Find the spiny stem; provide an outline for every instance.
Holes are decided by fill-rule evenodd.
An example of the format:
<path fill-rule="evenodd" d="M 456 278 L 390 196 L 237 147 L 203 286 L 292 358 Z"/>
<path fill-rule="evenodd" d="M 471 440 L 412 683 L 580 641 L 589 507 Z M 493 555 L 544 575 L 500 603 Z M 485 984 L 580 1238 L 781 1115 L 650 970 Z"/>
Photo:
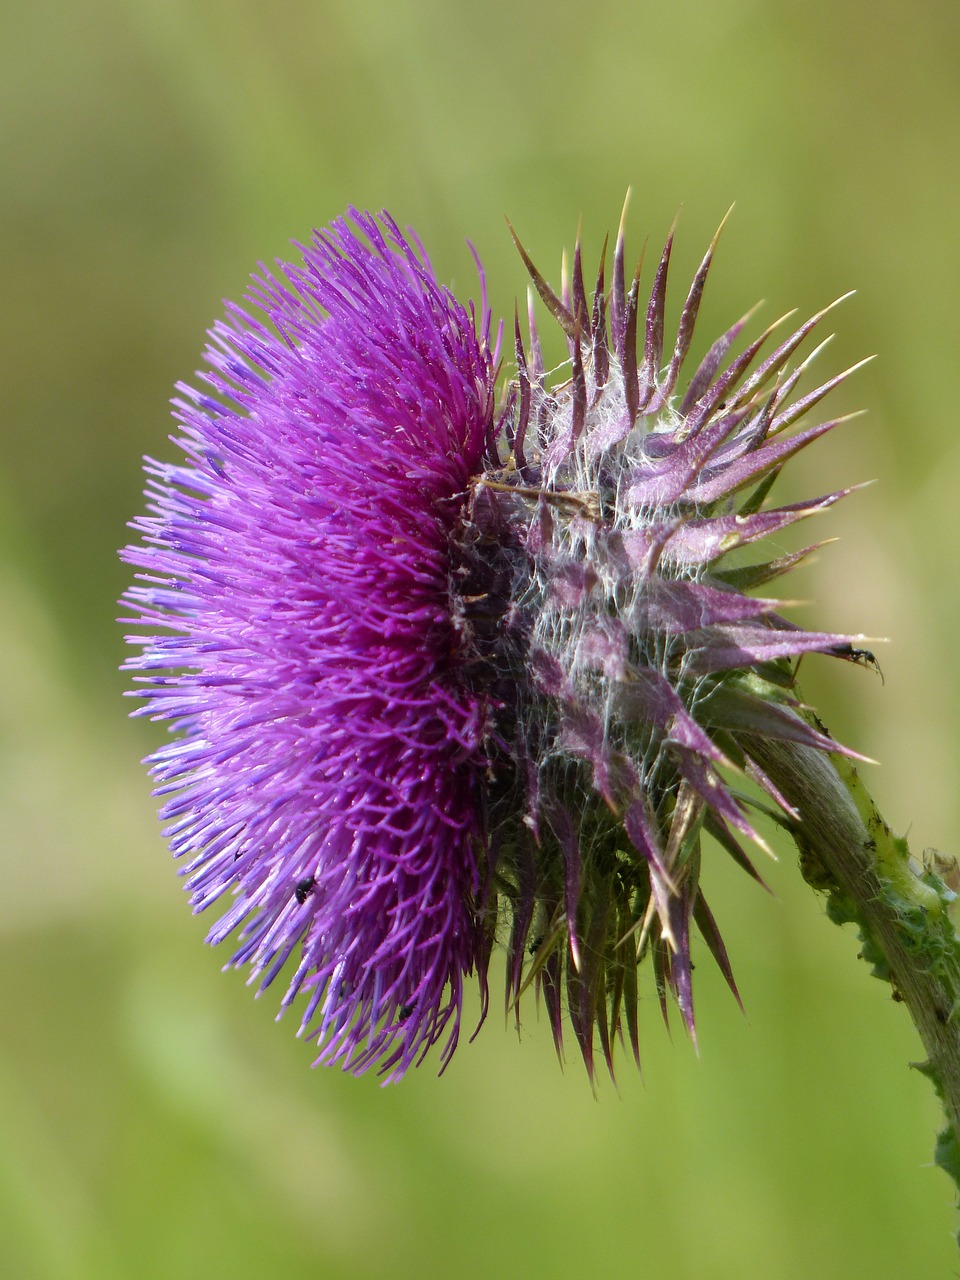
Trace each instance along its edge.
<path fill-rule="evenodd" d="M 828 915 L 838 924 L 852 922 L 858 926 L 863 945 L 861 953 L 875 975 L 889 982 L 895 997 L 907 1005 L 928 1059 L 919 1068 L 931 1078 L 944 1106 L 946 1126 L 937 1141 L 936 1160 L 960 1187 L 960 974 L 960 941 L 947 907 L 955 896 L 938 877 L 911 858 L 905 838 L 894 835 L 879 813 L 855 765 L 843 756 L 829 756 L 808 747 L 750 736 L 749 751 L 799 813 L 793 832 L 801 857 L 801 867 L 808 882 L 828 894 Z"/>

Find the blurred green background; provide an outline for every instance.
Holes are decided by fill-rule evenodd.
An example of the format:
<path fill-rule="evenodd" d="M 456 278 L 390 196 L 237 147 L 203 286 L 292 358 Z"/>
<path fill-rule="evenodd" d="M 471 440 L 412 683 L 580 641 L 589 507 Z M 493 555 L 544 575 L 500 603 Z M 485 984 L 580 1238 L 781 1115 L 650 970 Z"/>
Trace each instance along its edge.
<path fill-rule="evenodd" d="M 706 963 L 697 971 L 701 1053 L 664 1034 L 650 986 L 644 1003 L 644 1079 L 624 1064 L 618 1089 L 603 1081 L 596 1101 L 575 1060 L 559 1072 L 546 1026 L 527 1008 L 521 1044 L 496 1013 L 440 1081 L 428 1067 L 392 1089 L 309 1066 L 310 1050 L 205 949 L 160 838 L 140 759 L 154 738 L 124 718 L 115 600 L 128 578 L 114 555 L 141 503 L 140 456 L 165 447 L 171 385 L 197 368 L 204 330 L 253 269 L 352 204 L 389 210 L 421 234 L 439 275 L 465 297 L 476 292 L 467 237 L 486 263 L 496 313 L 508 315 L 526 280 L 502 220 L 505 212 L 553 280 L 581 213 L 590 261 L 632 184 L 631 245 L 660 244 L 681 205 L 673 306 L 728 204 L 737 201 L 702 312 L 700 347 L 761 296 L 767 321 L 793 305 L 808 313 L 853 286 L 860 292 L 833 317 L 839 336 L 819 365 L 825 376 L 874 351 L 880 358 L 834 398 L 834 412 L 867 406 L 870 414 L 791 463 L 785 499 L 879 479 L 805 532 L 841 538 L 790 586 L 808 624 L 883 636 L 884 685 L 867 671 L 810 660 L 804 685 L 837 735 L 883 762 L 870 778 L 887 817 L 923 846 L 957 850 L 960 695 L 957 666 L 960 445 L 956 410 L 960 9 L 954 0 L 804 0 L 466 4 L 455 0 L 4 0 L 0 60 L 0 379 L 0 772 L 2 1049 L 0 1053 L 0 1273 L 21 1280 L 150 1278 L 598 1276 L 896 1278 L 958 1274 L 950 1183 L 930 1162 L 937 1112 L 928 1083 L 906 1065 L 921 1053 L 905 1014 L 856 959 L 856 940 L 829 925 L 787 847 L 769 873 L 773 899 L 716 859 L 706 874 L 748 1008 L 745 1020 Z"/>

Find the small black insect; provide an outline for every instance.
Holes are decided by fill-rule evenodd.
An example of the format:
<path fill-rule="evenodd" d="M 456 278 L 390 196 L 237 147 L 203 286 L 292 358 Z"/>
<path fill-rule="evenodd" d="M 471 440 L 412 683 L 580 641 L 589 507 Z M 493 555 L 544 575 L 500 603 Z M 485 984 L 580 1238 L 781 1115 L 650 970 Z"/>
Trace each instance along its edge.
<path fill-rule="evenodd" d="M 295 893 L 296 899 L 299 905 L 303 905 L 309 895 L 312 891 L 315 885 L 315 876 L 309 876 L 298 881 L 295 887 Z"/>
<path fill-rule="evenodd" d="M 406 1021 L 410 1017 L 414 1010 L 414 1005 L 406 1003 L 400 1006 L 398 1010 L 398 1021 L 402 1023 Z"/>
<path fill-rule="evenodd" d="M 872 651 L 861 648 L 856 648 L 849 644 L 844 644 L 833 647 L 830 651 L 834 655 L 863 666 L 871 667 L 880 677 L 883 683 L 883 674 L 879 663 Z"/>

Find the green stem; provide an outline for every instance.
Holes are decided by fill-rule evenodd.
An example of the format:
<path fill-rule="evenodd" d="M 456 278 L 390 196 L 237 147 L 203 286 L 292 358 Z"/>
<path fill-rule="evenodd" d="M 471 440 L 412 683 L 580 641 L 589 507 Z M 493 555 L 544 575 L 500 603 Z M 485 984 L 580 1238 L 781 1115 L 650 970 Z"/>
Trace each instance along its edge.
<path fill-rule="evenodd" d="M 932 1080 L 943 1103 L 947 1123 L 937 1142 L 936 1159 L 960 1187 L 960 970 L 960 940 L 947 908 L 954 896 L 937 876 L 923 869 L 910 856 L 906 840 L 893 834 L 879 813 L 854 764 L 843 756 L 829 756 L 808 747 L 750 737 L 748 750 L 799 813 L 793 831 L 801 856 L 801 867 L 808 882 L 828 894 L 828 914 L 837 923 L 853 922 L 858 926 L 863 944 L 862 955 L 873 967 L 874 974 L 890 983 L 895 997 L 907 1006 L 928 1058 L 921 1068 Z"/>

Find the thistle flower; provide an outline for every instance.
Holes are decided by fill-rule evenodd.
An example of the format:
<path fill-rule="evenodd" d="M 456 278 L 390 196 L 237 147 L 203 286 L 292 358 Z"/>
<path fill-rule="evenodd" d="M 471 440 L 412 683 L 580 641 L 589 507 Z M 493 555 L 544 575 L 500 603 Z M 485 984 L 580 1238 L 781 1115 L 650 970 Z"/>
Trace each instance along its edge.
<path fill-rule="evenodd" d="M 804 714 L 793 689 L 794 659 L 812 650 L 857 659 L 856 638 L 803 630 L 779 616 L 777 600 L 745 594 L 784 573 L 807 552 L 727 566 L 726 556 L 831 505 L 850 490 L 775 508 L 767 495 L 785 460 L 842 420 L 790 430 L 846 373 L 795 399 L 803 368 L 790 362 L 824 311 L 759 358 L 773 328 L 732 356 L 746 316 L 713 345 L 681 392 L 678 388 L 716 238 L 687 295 L 672 351 L 663 351 L 669 239 L 641 323 L 639 269 L 627 287 L 622 224 L 607 293 L 604 253 L 592 298 L 585 288 L 579 243 L 559 297 L 520 249 L 540 297 L 565 334 L 570 362 L 555 378 L 545 372 L 531 303 L 527 346 L 515 321 L 515 374 L 497 407 L 489 309 L 465 309 L 436 281 L 425 254 L 389 217 L 351 213 L 302 249 L 302 262 L 256 278 L 250 301 L 265 319 L 236 307 L 212 331 L 204 393 L 182 385 L 176 405 L 186 466 L 149 461 L 151 514 L 135 522 L 144 542 L 124 552 L 141 580 L 125 597 L 148 630 L 128 667 L 141 673 L 143 712 L 171 722 L 178 736 L 149 757 L 172 850 L 182 860 L 196 911 L 233 896 L 208 940 L 239 934 L 232 960 L 265 989 L 291 962 L 283 1008 L 303 996 L 301 1031 L 318 1042 L 321 1060 L 397 1078 L 443 1038 L 442 1066 L 457 1044 L 465 979 L 475 972 L 486 1012 L 486 972 L 494 944 L 504 945 L 508 1007 L 532 984 L 543 999 L 559 1051 L 565 1012 L 591 1075 L 596 1034 L 611 1072 L 616 1032 L 637 1047 L 638 961 L 650 955 L 665 1016 L 668 989 L 693 1031 L 690 946 L 694 924 L 735 992 L 727 953 L 698 881 L 704 832 L 756 877 L 741 840 L 759 841 L 736 775 L 746 775 L 786 819 L 794 812 L 750 751 L 764 737 L 840 751 Z"/>

